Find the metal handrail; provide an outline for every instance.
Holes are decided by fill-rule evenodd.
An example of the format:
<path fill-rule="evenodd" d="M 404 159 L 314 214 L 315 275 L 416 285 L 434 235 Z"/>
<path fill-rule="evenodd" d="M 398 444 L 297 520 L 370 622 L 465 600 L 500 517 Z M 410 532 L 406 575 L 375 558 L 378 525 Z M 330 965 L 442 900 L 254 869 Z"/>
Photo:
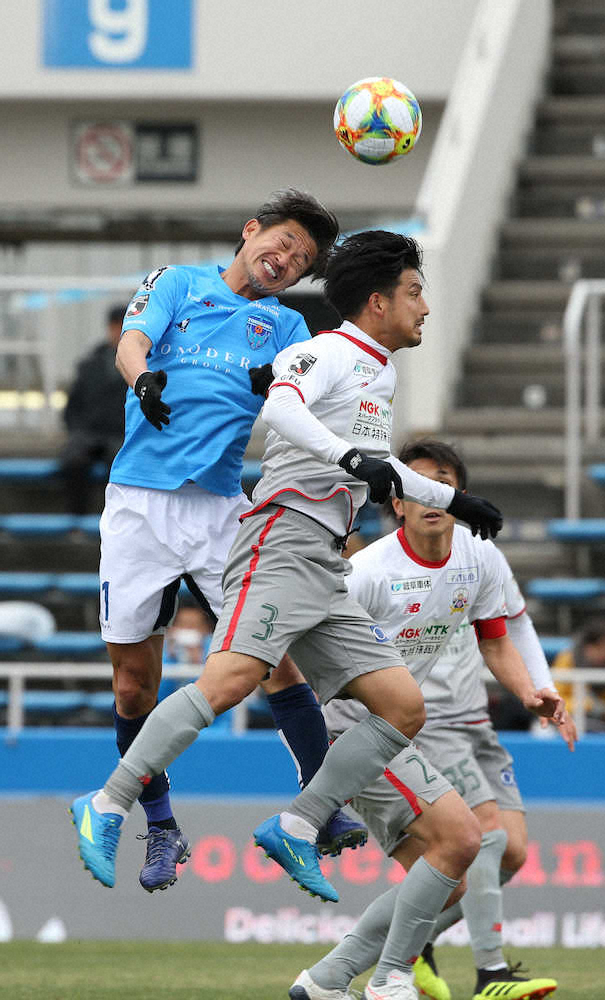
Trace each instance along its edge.
<path fill-rule="evenodd" d="M 112 666 L 107 663 L 84 663 L 0 662 L 0 679 L 7 679 L 9 695 L 7 721 L 8 739 L 14 739 L 25 725 L 23 700 L 26 679 L 62 680 L 109 680 L 112 676 Z M 592 684 L 605 684 L 605 669 L 575 669 L 557 669 L 554 680 L 572 684 L 574 693 L 574 717 L 579 737 L 586 733 L 586 717 L 585 702 L 588 689 Z M 173 679 L 190 680 L 196 672 L 196 665 L 188 664 L 164 665 L 163 677 Z M 244 732 L 247 727 L 247 707 L 246 700 L 234 708 L 233 732 Z M 496 679 L 487 671 L 482 675 L 488 682 Z"/>
<path fill-rule="evenodd" d="M 605 294 L 605 279 L 580 279 L 574 283 L 564 314 L 563 323 L 566 392 L 565 457 L 565 516 L 573 520 L 580 516 L 580 503 L 582 474 L 583 440 L 595 444 L 601 439 L 601 326 L 600 303 Z M 581 367 L 582 363 L 582 327 L 585 319 L 586 323 L 584 387 L 584 435 L 582 435 Z"/>
<path fill-rule="evenodd" d="M 8 681 L 7 737 L 13 740 L 23 728 L 25 724 L 24 702 L 25 682 L 30 679 L 59 680 L 111 680 L 113 673 L 112 665 L 106 662 L 86 663 L 65 662 L 61 663 L 25 662 L 0 662 L 0 678 Z M 163 666 L 163 677 L 176 680 L 190 680 L 201 671 L 195 664 L 169 664 Z M 244 732 L 247 727 L 247 707 L 245 701 L 234 708 L 233 732 Z"/>

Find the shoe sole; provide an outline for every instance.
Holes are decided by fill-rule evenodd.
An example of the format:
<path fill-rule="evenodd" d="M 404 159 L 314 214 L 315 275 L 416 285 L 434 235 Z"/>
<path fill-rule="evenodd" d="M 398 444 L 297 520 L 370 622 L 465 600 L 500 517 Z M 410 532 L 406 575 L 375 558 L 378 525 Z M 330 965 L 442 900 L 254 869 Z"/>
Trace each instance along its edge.
<path fill-rule="evenodd" d="M 291 987 L 288 992 L 289 1000 L 312 1000 L 305 988 L 299 985 Z"/>
<path fill-rule="evenodd" d="M 70 815 L 72 824 L 78 833 L 78 852 L 84 868 L 84 870 L 89 872 L 92 878 L 106 888 L 112 888 L 114 884 L 109 885 L 105 882 L 97 875 L 92 871 L 82 853 L 79 841 L 79 833 L 77 829 L 77 822 L 72 808 L 70 807 L 67 814 Z"/>
<path fill-rule="evenodd" d="M 151 893 L 158 890 L 162 891 L 165 890 L 177 882 L 177 876 L 175 876 L 161 884 L 149 887 L 140 882 L 144 890 Z M 189 846 L 179 859 L 175 863 L 181 865 L 187 862 L 191 855 L 191 849 Z"/>
<path fill-rule="evenodd" d="M 364 847 L 368 840 L 368 833 L 363 831 L 352 831 L 336 839 L 329 844 L 317 844 L 317 848 L 322 856 L 338 857 L 346 849 L 356 850 L 359 847 Z"/>
<path fill-rule="evenodd" d="M 332 901 L 325 898 L 318 893 L 303 885 L 293 876 L 289 875 L 290 880 L 296 884 L 300 890 L 307 893 L 313 898 L 319 898 L 323 904 Z M 274 861 L 288 874 L 281 864 L 279 860 L 268 853 L 264 846 L 255 839 L 255 846 L 264 851 L 264 856 L 268 859 Z M 301 1000 L 305 1000 L 308 996 L 305 991 L 304 997 L 301 994 Z"/>
<path fill-rule="evenodd" d="M 536 990 L 531 990 L 517 999 L 519 1000 L 541 1000 L 555 991 L 558 986 L 552 986 L 550 987 L 539 988 Z M 472 1000 L 487 1000 L 478 993 Z"/>

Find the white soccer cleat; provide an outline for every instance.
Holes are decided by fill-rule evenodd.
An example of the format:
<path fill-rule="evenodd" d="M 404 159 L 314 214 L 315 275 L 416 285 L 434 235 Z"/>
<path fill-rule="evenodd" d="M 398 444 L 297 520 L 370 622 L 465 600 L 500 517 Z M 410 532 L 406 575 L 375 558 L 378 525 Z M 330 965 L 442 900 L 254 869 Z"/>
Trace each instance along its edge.
<path fill-rule="evenodd" d="M 350 993 L 349 990 L 331 989 L 322 988 L 313 981 L 308 971 L 305 969 L 299 975 L 289 990 L 289 994 L 290 1000 L 353 1000 L 354 994 Z"/>
<path fill-rule="evenodd" d="M 374 985 L 372 979 L 367 985 L 363 994 L 363 1000 L 419 1000 L 417 991 L 414 986 L 410 975 L 398 970 L 393 970 L 388 975 L 386 984 L 382 985 Z"/>

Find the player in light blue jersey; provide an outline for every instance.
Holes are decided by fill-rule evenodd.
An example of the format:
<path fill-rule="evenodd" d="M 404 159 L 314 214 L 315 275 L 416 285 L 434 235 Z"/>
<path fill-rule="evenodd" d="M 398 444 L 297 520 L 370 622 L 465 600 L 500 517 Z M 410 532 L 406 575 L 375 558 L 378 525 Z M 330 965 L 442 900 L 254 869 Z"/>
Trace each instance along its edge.
<path fill-rule="evenodd" d="M 322 274 L 324 259 L 339 231 L 336 218 L 309 194 L 288 190 L 277 194 L 246 223 L 233 261 L 228 267 L 166 266 L 154 270 L 144 280 L 127 308 L 115 363 L 128 384 L 125 441 L 112 466 L 101 523 L 100 622 L 114 669 L 115 725 L 120 753 L 124 754 L 155 704 L 161 675 L 163 632 L 174 615 L 178 589 L 182 578 L 214 622 L 222 607 L 221 577 L 224 563 L 238 526 L 238 516 L 251 506 L 241 488 L 242 460 L 252 427 L 264 399 L 252 390 L 250 371 L 272 362 L 277 352 L 311 336 L 301 315 L 281 304 L 276 296 L 307 274 Z M 272 678 L 267 691 L 277 725 L 300 766 L 303 781 L 314 772 L 327 748 L 327 736 L 317 701 L 290 660 L 286 660 Z M 190 849 L 171 812 L 166 773 L 153 777 L 142 790 L 141 800 L 148 818 L 147 858 L 139 880 L 149 892 L 175 882 L 177 864 L 186 861 Z M 366 829 L 355 823 L 355 830 L 340 829 L 343 844 L 364 841 Z"/>

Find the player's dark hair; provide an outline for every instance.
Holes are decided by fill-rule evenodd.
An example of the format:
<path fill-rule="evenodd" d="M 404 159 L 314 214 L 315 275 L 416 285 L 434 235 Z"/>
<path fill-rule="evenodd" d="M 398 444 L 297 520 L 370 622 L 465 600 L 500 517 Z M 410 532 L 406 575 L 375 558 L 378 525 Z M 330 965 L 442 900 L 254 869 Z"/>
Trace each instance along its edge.
<path fill-rule="evenodd" d="M 117 323 L 122 324 L 128 305 L 128 304 L 124 305 L 114 305 L 109 308 L 106 313 L 106 323 L 109 324 Z"/>
<path fill-rule="evenodd" d="M 422 273 L 422 252 L 416 241 L 411 237 L 380 230 L 371 230 L 351 235 L 332 249 L 328 258 L 324 291 L 326 297 L 342 318 L 354 320 L 359 314 L 374 291 L 390 297 L 394 292 L 403 270 L 410 268 Z"/>
<path fill-rule="evenodd" d="M 400 461 L 407 464 L 419 459 L 431 459 L 440 466 L 449 466 L 455 471 L 458 489 L 463 490 L 467 488 L 468 475 L 466 467 L 462 459 L 452 446 L 440 441 L 426 438 L 404 444 L 398 456 Z"/>
<path fill-rule="evenodd" d="M 275 192 L 255 213 L 254 218 L 260 222 L 262 230 L 291 219 L 297 222 L 306 229 L 318 247 L 318 254 L 306 273 L 319 277 L 324 276 L 327 256 L 339 233 L 339 224 L 336 216 L 309 193 L 290 188 Z M 242 237 L 236 247 L 235 254 L 240 251 L 245 242 Z"/>
<path fill-rule="evenodd" d="M 580 646 L 591 645 L 600 642 L 605 639 L 605 619 L 600 619 L 594 618 L 585 622 L 577 635 L 577 640 Z"/>

